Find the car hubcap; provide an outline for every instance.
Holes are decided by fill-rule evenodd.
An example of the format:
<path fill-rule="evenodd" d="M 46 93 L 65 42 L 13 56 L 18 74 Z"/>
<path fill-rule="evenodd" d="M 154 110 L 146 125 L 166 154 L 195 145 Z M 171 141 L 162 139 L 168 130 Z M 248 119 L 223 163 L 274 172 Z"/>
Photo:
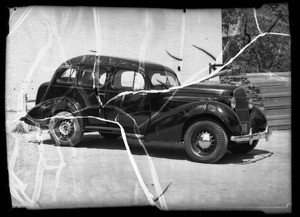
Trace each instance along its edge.
<path fill-rule="evenodd" d="M 65 137 L 70 135 L 72 133 L 73 129 L 73 122 L 72 124 L 71 120 L 64 120 L 60 123 L 59 130 L 60 134 Z"/>
<path fill-rule="evenodd" d="M 198 149 L 203 152 L 208 152 L 212 150 L 215 144 L 215 140 L 213 136 L 208 132 L 206 131 L 202 131 L 197 134 L 194 142 Z"/>

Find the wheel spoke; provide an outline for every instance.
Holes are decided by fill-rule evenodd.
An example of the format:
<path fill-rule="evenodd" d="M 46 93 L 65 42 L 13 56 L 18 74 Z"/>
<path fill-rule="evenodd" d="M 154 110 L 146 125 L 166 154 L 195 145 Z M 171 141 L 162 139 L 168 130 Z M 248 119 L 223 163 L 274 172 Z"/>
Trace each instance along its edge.
<path fill-rule="evenodd" d="M 49 133 L 52 139 L 53 139 L 57 142 L 62 145 L 67 145 L 73 146 L 77 145 L 80 141 L 83 135 L 82 122 L 82 120 L 80 119 L 75 118 L 74 115 L 67 111 L 61 111 L 51 118 L 49 124 Z"/>

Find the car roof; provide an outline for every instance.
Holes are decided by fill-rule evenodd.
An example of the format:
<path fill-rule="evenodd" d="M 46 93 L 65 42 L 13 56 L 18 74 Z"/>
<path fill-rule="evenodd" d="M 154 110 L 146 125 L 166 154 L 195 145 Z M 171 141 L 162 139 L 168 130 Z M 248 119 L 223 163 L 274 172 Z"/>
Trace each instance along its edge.
<path fill-rule="evenodd" d="M 144 68 L 152 70 L 165 70 L 170 71 L 176 74 L 173 70 L 166 66 L 152 62 L 148 61 L 141 62 L 137 59 L 129 58 L 116 57 L 112 56 L 108 56 L 100 55 L 100 65 L 109 65 L 115 67 L 140 67 L 144 69 Z M 60 67 L 64 67 L 64 68 L 69 65 L 73 66 L 84 65 L 94 65 L 95 57 L 98 57 L 95 55 L 82 55 L 70 59 L 64 62 Z"/>

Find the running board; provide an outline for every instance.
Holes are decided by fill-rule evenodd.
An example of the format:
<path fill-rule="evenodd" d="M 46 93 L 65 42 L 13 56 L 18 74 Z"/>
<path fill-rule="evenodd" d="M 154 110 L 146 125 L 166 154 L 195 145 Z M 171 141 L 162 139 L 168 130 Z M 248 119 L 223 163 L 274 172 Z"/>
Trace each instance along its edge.
<path fill-rule="evenodd" d="M 119 128 L 111 127 L 95 126 L 85 126 L 85 129 L 90 130 L 99 130 L 97 131 L 101 130 L 104 131 L 108 131 L 108 134 L 110 131 L 114 131 L 111 133 L 119 132 L 120 134 L 120 130 Z"/>
<path fill-rule="evenodd" d="M 134 134 L 126 133 L 126 136 L 132 138 L 140 139 L 144 139 L 145 138 L 144 135 L 138 134 Z"/>
<path fill-rule="evenodd" d="M 94 130 L 101 131 L 107 133 L 121 133 L 119 128 L 110 127 L 96 126 L 85 126 L 85 129 L 90 130 Z M 143 136 L 145 135 L 138 134 L 126 133 L 126 136 L 128 137 L 142 139 L 146 138 Z"/>

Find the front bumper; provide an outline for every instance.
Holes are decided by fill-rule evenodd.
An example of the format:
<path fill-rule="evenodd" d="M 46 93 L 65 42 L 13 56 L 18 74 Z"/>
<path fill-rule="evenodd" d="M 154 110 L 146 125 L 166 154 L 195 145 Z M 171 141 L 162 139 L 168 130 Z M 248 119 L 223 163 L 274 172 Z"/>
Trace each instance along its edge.
<path fill-rule="evenodd" d="M 231 135 L 230 140 L 238 143 L 243 142 L 249 142 L 251 145 L 254 140 L 264 139 L 262 138 L 265 138 L 267 142 L 268 141 L 270 136 L 272 133 L 269 129 L 268 125 L 265 130 L 266 131 L 256 133 L 252 133 L 252 127 L 250 130 L 249 134 L 244 135 L 232 136 Z"/>

